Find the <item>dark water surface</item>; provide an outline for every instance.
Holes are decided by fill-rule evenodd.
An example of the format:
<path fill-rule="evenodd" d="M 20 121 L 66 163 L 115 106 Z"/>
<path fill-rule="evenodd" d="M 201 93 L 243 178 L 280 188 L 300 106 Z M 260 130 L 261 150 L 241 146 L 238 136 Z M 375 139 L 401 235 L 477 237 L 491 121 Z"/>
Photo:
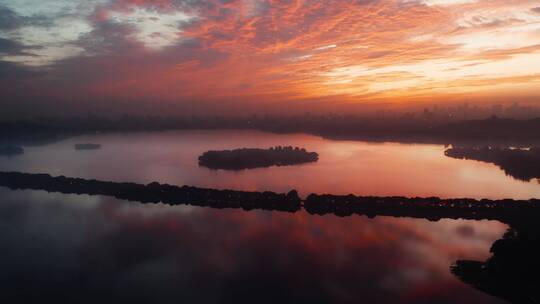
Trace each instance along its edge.
<path fill-rule="evenodd" d="M 507 224 L 491 221 L 442 220 L 435 222 L 419 219 L 356 216 L 346 217 L 308 215 L 305 211 L 295 213 L 231 210 L 126 202 L 107 197 L 82 195 L 66 195 L 41 191 L 15 191 L 0 187 L 0 295 L 12 303 L 504 303 L 467 285 L 450 272 L 450 266 L 457 260 L 486 260 L 491 256 L 489 247 L 508 230 Z M 277 135 L 251 131 L 179 131 L 177 132 L 97 135 L 70 139 L 44 146 L 25 147 L 25 155 L 0 159 L 0 169 L 117 181 L 149 182 L 154 181 L 218 188 L 283 191 L 295 188 L 303 195 L 310 193 L 356 194 L 526 199 L 540 196 L 539 181 L 523 182 L 506 175 L 498 167 L 486 163 L 453 159 L 444 156 L 444 146 L 332 141 L 306 135 Z M 320 162 L 300 166 L 268 168 L 237 172 L 214 171 L 197 166 L 197 158 L 204 150 L 249 147 L 268 147 L 277 145 L 299 146 L 320 153 Z M 104 148 L 94 151 L 75 151 L 74 143 L 87 142 L 101 144 Z"/>
<path fill-rule="evenodd" d="M 503 303 L 493 297 L 484 294 L 461 282 L 449 272 L 449 267 L 458 259 L 486 260 L 491 244 L 502 236 L 507 226 L 498 222 L 449 220 L 430 222 L 426 220 L 379 217 L 373 219 L 357 216 L 342 218 L 334 216 L 313 216 L 303 212 L 293 214 L 276 212 L 229 210 L 126 202 L 99 196 L 48 194 L 42 191 L 11 191 L 0 187 L 0 270 L 0 288 L 4 299 L 15 299 L 13 303 L 101 303 L 105 302 L 126 303 L 348 303 Z"/>

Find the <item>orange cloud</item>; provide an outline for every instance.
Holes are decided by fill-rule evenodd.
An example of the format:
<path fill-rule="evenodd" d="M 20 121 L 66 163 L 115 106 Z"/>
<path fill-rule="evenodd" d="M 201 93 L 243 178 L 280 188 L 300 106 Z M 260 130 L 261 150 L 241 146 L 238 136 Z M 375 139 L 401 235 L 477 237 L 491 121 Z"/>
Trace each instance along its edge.
<path fill-rule="evenodd" d="M 540 72 L 540 17 L 538 5 L 526 0 L 460 1 L 426 0 L 365 0 L 327 1 L 233 0 L 229 1 L 207 0 L 193 2 L 177 0 L 117 0 L 112 3 L 105 2 L 95 7 L 93 15 L 84 17 L 92 28 L 81 34 L 77 40 L 66 40 L 64 48 L 50 49 L 50 53 L 42 55 L 34 51 L 36 56 L 44 56 L 40 62 L 19 53 L 4 55 L 1 60 L 26 64 L 25 59 L 46 67 L 46 80 L 68 79 L 70 89 L 86 92 L 93 96 L 115 98 L 143 98 L 159 100 L 244 100 L 256 103 L 277 100 L 336 100 L 359 103 L 376 100 L 395 101 L 413 100 L 420 95 L 438 101 L 465 94 L 488 95 L 491 90 L 510 95 L 525 91 L 537 97 L 536 80 Z M 73 65 L 88 75 L 79 81 L 72 80 Z M 77 53 L 57 54 L 75 48 Z M 12 36 L 21 37 L 19 31 Z M 30 37 L 32 32 L 22 32 Z"/>

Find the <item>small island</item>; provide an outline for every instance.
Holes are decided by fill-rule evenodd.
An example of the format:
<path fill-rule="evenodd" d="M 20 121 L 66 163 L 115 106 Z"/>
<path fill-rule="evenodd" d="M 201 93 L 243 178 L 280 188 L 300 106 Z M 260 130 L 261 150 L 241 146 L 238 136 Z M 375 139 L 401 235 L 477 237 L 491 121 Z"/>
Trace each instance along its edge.
<path fill-rule="evenodd" d="M 78 150 L 96 150 L 101 149 L 101 145 L 97 144 L 89 143 L 84 143 L 82 144 L 75 144 L 75 149 Z"/>
<path fill-rule="evenodd" d="M 0 155 L 3 156 L 12 156 L 19 155 L 24 153 L 24 149 L 22 147 L 15 145 L 8 144 L 4 145 L 0 145 Z"/>
<path fill-rule="evenodd" d="M 309 152 L 302 148 L 287 146 L 286 147 L 278 146 L 267 149 L 253 148 L 245 148 L 232 150 L 214 151 L 208 151 L 202 154 L 199 158 L 199 165 L 212 169 L 235 170 L 251 169 L 255 168 L 277 166 L 286 166 L 314 162 L 318 161 L 319 155 L 315 152 Z"/>

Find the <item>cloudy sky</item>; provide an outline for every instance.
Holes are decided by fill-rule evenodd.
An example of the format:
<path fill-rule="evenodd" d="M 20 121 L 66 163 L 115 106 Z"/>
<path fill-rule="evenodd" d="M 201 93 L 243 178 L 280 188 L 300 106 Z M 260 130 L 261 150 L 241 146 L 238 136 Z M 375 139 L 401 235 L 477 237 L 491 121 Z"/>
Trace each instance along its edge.
<path fill-rule="evenodd" d="M 347 105 L 408 104 L 429 102 L 505 100 L 534 102 L 540 95 L 540 0 L 235 0 L 0 0 L 0 75 L 1 105 L 13 113 L 26 112 L 93 110 L 127 111 L 136 108 L 143 111 L 175 109 L 181 111 L 211 110 L 218 112 L 291 107 L 306 109 L 323 104 L 327 107 Z"/>

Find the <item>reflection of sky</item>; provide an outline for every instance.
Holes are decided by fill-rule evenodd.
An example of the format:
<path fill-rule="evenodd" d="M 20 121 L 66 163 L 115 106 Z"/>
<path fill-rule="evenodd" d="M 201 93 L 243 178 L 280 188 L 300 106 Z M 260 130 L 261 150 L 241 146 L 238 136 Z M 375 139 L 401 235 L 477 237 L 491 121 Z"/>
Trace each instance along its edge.
<path fill-rule="evenodd" d="M 191 185 L 204 187 L 286 192 L 295 187 L 303 196 L 312 193 L 424 196 L 492 198 L 512 198 L 519 199 L 540 198 L 540 188 L 537 181 L 523 182 L 508 176 L 494 164 L 454 159 L 445 156 L 443 145 L 410 145 L 386 143 L 369 143 L 350 141 L 332 141 L 313 136 L 295 134 L 281 135 L 250 131 L 180 131 L 176 132 L 98 135 L 71 139 L 46 146 L 27 147 L 24 155 L 10 158 L 0 158 L 0 169 L 16 171 L 120 181 L 131 181 L 145 183 L 157 181 L 180 185 Z M 236 172 L 212 171 L 198 166 L 197 157 L 205 151 L 212 149 L 218 150 L 242 147 L 268 147 L 278 145 L 290 145 L 302 147 L 320 153 L 320 160 L 316 163 L 297 166 L 277 167 Z M 96 151 L 75 151 L 73 145 L 79 142 L 93 142 L 103 144 L 103 149 Z"/>
<path fill-rule="evenodd" d="M 10 191 L 0 188 L 0 241 L 3 253 L 0 257 L 0 289 L 9 296 L 18 292 L 26 297 L 62 296 L 67 299 L 90 302 L 98 298 L 110 301 L 129 300 L 136 303 L 150 300 L 155 303 L 190 302 L 205 303 L 228 302 L 255 302 L 357 303 L 361 300 L 367 303 L 500 303 L 461 283 L 448 272 L 452 261 L 462 258 L 483 260 L 488 257 L 490 245 L 504 233 L 506 226 L 501 223 L 445 220 L 438 222 L 380 217 L 373 220 L 362 217 L 311 216 L 304 213 L 250 212 L 201 208 L 183 208 L 122 202 L 107 198 L 50 194 L 39 191 Z"/>

